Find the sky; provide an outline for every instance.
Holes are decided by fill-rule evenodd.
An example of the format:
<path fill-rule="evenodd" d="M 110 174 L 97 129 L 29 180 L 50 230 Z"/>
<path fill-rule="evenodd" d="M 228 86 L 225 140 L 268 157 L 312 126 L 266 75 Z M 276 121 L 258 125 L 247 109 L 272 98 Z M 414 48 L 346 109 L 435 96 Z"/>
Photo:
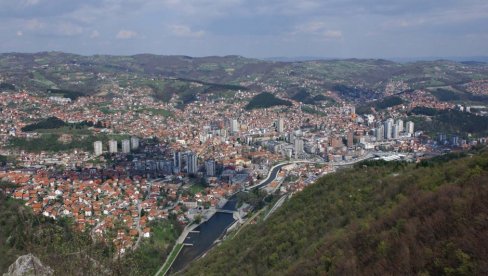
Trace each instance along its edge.
<path fill-rule="evenodd" d="M 259 58 L 276 57 L 380 58 L 488 56 L 488 0 L 250 0 L 0 0 L 0 52 L 25 52 L 58 51 L 87 55 L 98 54 L 126 55 L 144 53 L 170 55 L 179 54 L 191 56 L 236 55 Z"/>

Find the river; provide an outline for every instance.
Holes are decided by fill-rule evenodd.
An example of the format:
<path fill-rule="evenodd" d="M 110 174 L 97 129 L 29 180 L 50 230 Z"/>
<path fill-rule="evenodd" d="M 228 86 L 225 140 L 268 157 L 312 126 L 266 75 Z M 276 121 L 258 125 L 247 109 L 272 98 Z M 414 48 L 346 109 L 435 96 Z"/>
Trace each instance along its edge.
<path fill-rule="evenodd" d="M 198 233 L 189 233 L 186 238 L 184 243 L 194 244 L 191 246 L 184 246 L 170 269 L 169 273 L 177 272 L 185 268 L 189 263 L 202 255 L 211 248 L 214 242 L 223 235 L 226 229 L 235 222 L 232 214 L 226 213 L 221 213 L 217 212 L 207 221 L 198 226 L 195 230 L 200 232 Z M 237 198 L 234 196 L 229 199 L 222 209 L 229 210 L 236 210 Z"/>
<path fill-rule="evenodd" d="M 217 212 L 207 221 L 198 226 L 195 230 L 200 232 L 198 233 L 189 233 L 184 242 L 185 243 L 192 244 L 192 246 L 184 246 L 171 267 L 169 274 L 183 270 L 188 264 L 202 255 L 210 249 L 216 240 L 222 236 L 227 228 L 235 222 L 232 214 Z M 273 169 L 267 180 L 252 188 L 254 189 L 264 187 L 273 181 L 276 177 L 280 169 L 287 164 L 283 164 Z M 237 199 L 234 194 L 222 208 L 226 210 L 236 210 Z"/>

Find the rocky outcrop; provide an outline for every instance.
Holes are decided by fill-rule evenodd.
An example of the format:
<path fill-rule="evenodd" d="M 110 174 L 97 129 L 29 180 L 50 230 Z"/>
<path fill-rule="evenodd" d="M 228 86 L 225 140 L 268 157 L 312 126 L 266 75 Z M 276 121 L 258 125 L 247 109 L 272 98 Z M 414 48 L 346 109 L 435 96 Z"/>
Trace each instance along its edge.
<path fill-rule="evenodd" d="M 50 276 L 54 274 L 54 272 L 49 266 L 44 266 L 38 258 L 31 254 L 27 254 L 19 257 L 9 268 L 7 273 L 3 274 L 3 276 Z"/>

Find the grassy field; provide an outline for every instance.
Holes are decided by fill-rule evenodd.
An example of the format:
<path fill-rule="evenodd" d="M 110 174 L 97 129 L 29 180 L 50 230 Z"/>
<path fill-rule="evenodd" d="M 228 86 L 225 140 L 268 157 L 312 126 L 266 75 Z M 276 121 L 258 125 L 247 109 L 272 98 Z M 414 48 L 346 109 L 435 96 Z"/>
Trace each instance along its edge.
<path fill-rule="evenodd" d="M 205 189 L 205 187 L 202 187 L 204 186 L 197 184 L 193 184 L 195 185 L 191 185 L 189 190 L 192 195 L 193 193 L 193 195 L 200 192 L 201 193 L 203 193 Z"/>
<path fill-rule="evenodd" d="M 36 71 L 34 71 L 33 74 L 33 80 L 37 82 L 46 87 L 56 87 L 56 84 L 49 80 L 43 75 L 40 73 Z"/>
<path fill-rule="evenodd" d="M 169 256 L 174 244 L 180 233 L 179 229 L 169 220 L 161 220 L 150 223 L 152 233 L 150 239 L 145 239 L 139 248 L 128 257 L 135 263 L 139 265 L 138 267 L 134 269 L 134 275 L 154 275 L 161 266 L 162 262 Z"/>
<path fill-rule="evenodd" d="M 155 244 L 163 246 L 168 244 L 168 242 L 173 242 L 178 236 L 178 230 L 177 232 L 174 226 L 174 225 L 167 221 L 162 221 L 152 225 L 153 236 L 152 242 L 156 243 Z"/>
<path fill-rule="evenodd" d="M 36 130 L 36 132 L 44 134 L 61 134 L 80 135 L 89 135 L 93 133 L 87 128 L 89 127 L 76 128 L 68 126 L 64 126 L 66 127 L 62 127 L 54 129 L 42 129 Z"/>

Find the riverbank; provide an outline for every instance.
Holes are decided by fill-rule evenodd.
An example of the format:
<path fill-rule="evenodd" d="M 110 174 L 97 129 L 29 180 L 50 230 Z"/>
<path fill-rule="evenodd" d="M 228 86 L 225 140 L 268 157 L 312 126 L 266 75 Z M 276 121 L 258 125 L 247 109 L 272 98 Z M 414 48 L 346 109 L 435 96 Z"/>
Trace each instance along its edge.
<path fill-rule="evenodd" d="M 156 272 L 155 276 L 162 276 L 166 275 L 176 258 L 182 249 L 184 245 L 181 243 L 177 243 L 173 248 L 162 267 Z"/>
<path fill-rule="evenodd" d="M 161 267 L 156 273 L 155 276 L 163 276 L 167 274 L 174 262 L 185 245 L 184 242 L 189 233 L 193 231 L 202 224 L 209 220 L 215 213 L 209 210 L 205 215 L 200 223 L 196 224 L 191 224 L 186 226 L 176 241 L 174 246 L 172 250 L 166 259 L 165 263 Z"/>
<path fill-rule="evenodd" d="M 211 249 L 230 227 L 240 227 L 237 223 L 236 225 L 237 220 L 232 214 L 216 212 L 208 220 L 204 221 L 194 228 L 192 229 L 195 231 L 184 231 L 178 240 L 178 242 L 185 245 L 177 256 L 168 272 L 177 272 L 182 270 L 188 266 L 192 261 L 202 256 Z M 272 182 L 277 177 L 278 173 L 283 166 L 294 163 L 309 163 L 309 161 L 293 161 L 291 162 L 284 162 L 277 164 L 270 169 L 266 178 L 259 183 L 246 189 L 246 190 L 250 190 L 264 187 Z M 234 194 L 229 197 L 228 201 L 224 201 L 219 204 L 220 209 L 232 211 L 236 211 L 237 200 Z"/>
<path fill-rule="evenodd" d="M 217 239 L 219 239 L 229 226 L 235 222 L 232 214 L 217 212 L 207 221 L 201 224 L 188 234 L 183 242 L 185 245 L 171 267 L 169 272 L 177 272 L 182 270 L 191 262 L 201 256 L 211 248 Z"/>

